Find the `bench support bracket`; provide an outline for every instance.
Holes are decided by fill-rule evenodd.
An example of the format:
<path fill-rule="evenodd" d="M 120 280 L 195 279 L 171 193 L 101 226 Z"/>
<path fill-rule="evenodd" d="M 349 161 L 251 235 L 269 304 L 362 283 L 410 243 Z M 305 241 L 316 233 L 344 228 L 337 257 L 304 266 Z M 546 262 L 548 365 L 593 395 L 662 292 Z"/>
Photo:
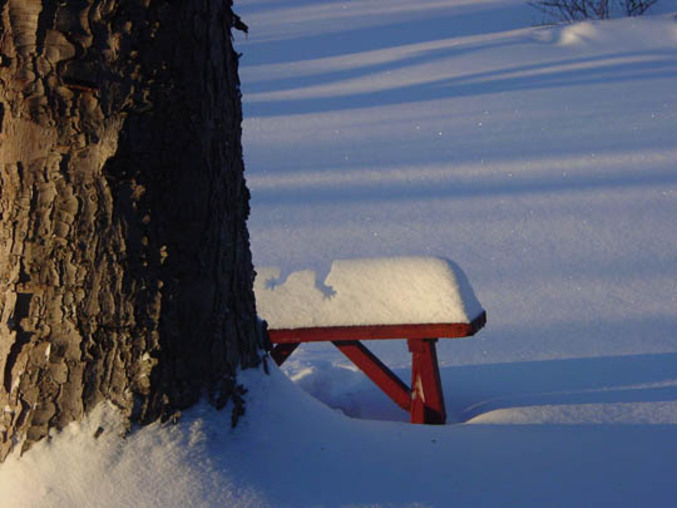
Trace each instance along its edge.
<path fill-rule="evenodd" d="M 334 341 L 333 344 L 360 369 L 387 395 L 400 407 L 409 413 L 411 407 L 411 396 L 409 388 L 406 384 L 359 341 Z"/>
<path fill-rule="evenodd" d="M 486 315 L 484 311 L 469 323 L 438 323 L 318 327 L 306 328 L 268 329 L 270 341 L 275 345 L 270 354 L 279 366 L 290 356 L 301 342 L 332 342 L 386 394 L 400 407 L 410 413 L 411 423 L 442 424 L 446 423 L 446 412 L 436 350 L 437 337 L 456 338 L 472 336 L 486 324 Z M 412 376 L 411 389 L 403 382 L 367 348 L 359 340 L 399 339 L 407 338 L 408 348 L 412 355 Z"/>
<path fill-rule="evenodd" d="M 335 346 L 401 408 L 410 413 L 411 423 L 430 424 L 444 424 L 446 420 L 446 413 L 436 351 L 436 339 L 408 339 L 408 346 L 412 356 L 412 378 L 411 389 L 367 348 L 360 341 L 354 340 L 332 341 Z M 277 365 L 281 365 L 298 347 L 299 343 L 282 343 L 275 346 L 270 354 Z"/>

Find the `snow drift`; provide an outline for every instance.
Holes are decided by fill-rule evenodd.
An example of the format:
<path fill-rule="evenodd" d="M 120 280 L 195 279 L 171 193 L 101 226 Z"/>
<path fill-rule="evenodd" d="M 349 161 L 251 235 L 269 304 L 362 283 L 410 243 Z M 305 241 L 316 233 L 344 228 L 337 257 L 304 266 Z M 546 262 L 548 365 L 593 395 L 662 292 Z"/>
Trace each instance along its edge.
<path fill-rule="evenodd" d="M 425 257 L 338 260 L 332 263 L 330 272 L 324 281 L 318 281 L 316 273 L 311 270 L 293 272 L 281 282 L 279 268 L 259 268 L 255 286 L 258 312 L 272 328 L 301 328 L 306 327 L 438 323 L 470 323 L 483 312 L 466 276 L 456 264 L 446 259 Z"/>

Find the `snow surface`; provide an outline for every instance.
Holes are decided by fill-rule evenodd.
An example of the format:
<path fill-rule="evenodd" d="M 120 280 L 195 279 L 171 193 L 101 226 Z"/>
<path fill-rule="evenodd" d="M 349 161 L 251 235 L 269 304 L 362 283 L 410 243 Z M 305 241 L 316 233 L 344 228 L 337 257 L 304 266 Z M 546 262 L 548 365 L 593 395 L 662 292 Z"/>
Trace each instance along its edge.
<path fill-rule="evenodd" d="M 251 31 L 238 39 L 245 106 L 244 145 L 252 203 L 250 230 L 256 266 L 279 266 L 283 275 L 308 268 L 324 280 L 333 259 L 408 256 L 449 257 L 462 266 L 490 317 L 489 325 L 472 339 L 437 343 L 450 426 L 411 426 L 404 413 L 329 345 L 303 346 L 284 364 L 284 376 L 272 365 L 270 376 L 247 371 L 248 412 L 238 429 L 229 430 L 228 417 L 202 407 L 187 413 L 178 426 L 144 428 L 123 441 L 87 438 L 98 423 L 58 436 L 22 458 L 0 465 L 0 505 L 15 506 L 269 506 L 349 505 L 488 506 L 677 506 L 677 197 L 677 39 L 677 1 L 660 0 L 648 17 L 562 26 L 532 26 L 544 20 L 522 0 L 240 0 L 235 7 Z M 405 381 L 410 374 L 406 343 L 376 340 L 368 346 Z"/>
<path fill-rule="evenodd" d="M 319 282 L 315 271 L 308 270 L 291 273 L 282 281 L 280 268 L 259 268 L 254 286 L 258 312 L 271 328 L 302 328 L 332 326 L 384 325 L 393 324 L 470 323 L 483 312 L 467 279 L 459 267 L 449 260 L 430 257 L 402 257 L 341 260 L 334 261 L 325 280 Z"/>
<path fill-rule="evenodd" d="M 257 371 L 246 371 L 241 379 L 249 386 L 247 417 L 234 430 L 229 427 L 229 414 L 203 406 L 187 412 L 178 425 L 154 425 L 136 431 L 124 440 L 119 439 L 120 418 L 110 407 L 102 406 L 87 423 L 71 425 L 62 435 L 41 443 L 19 461 L 12 455 L 0 473 L 0 498 L 6 507 L 235 506 L 450 506 L 669 506 L 674 497 L 675 449 L 665 445 L 674 439 L 674 426 L 653 420 L 625 425 L 592 422 L 584 426 L 564 422 L 517 420 L 512 414 L 509 421 L 484 415 L 484 420 L 456 426 L 427 426 L 349 419 L 302 392 L 273 365 L 269 377 Z M 105 430 L 97 440 L 92 436 L 100 426 Z"/>

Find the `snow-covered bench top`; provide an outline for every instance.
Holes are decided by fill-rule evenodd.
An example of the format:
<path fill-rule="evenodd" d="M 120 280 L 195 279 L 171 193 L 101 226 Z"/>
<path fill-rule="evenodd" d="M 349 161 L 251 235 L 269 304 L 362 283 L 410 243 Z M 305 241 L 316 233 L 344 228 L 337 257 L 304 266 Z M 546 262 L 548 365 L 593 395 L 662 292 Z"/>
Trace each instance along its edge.
<path fill-rule="evenodd" d="M 257 276 L 254 287 L 259 315 L 266 320 L 270 329 L 287 329 L 387 325 L 409 325 L 447 323 L 470 324 L 484 316 L 484 311 L 477 299 L 465 275 L 455 263 L 446 259 L 433 257 L 383 258 L 339 260 L 333 262 L 329 273 L 324 281 L 319 281 L 315 272 L 311 270 L 292 272 L 282 281 L 280 268 L 257 268 Z"/>

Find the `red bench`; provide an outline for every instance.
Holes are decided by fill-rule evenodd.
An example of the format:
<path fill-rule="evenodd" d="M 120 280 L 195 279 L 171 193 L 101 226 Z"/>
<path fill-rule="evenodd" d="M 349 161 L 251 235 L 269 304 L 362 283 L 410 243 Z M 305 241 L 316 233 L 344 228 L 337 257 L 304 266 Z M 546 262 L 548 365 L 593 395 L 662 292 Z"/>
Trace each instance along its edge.
<path fill-rule="evenodd" d="M 268 332 L 273 348 L 270 354 L 277 364 L 281 365 L 302 342 L 331 342 L 374 382 L 387 395 L 399 406 L 410 413 L 411 423 L 445 424 L 446 414 L 435 344 L 439 338 L 459 338 L 472 336 L 486 324 L 486 312 L 482 313 L 470 323 L 410 324 L 392 325 L 346 326 L 286 329 L 269 329 Z M 407 339 L 409 351 L 412 355 L 412 375 L 411 388 L 407 385 L 359 341 L 364 340 L 403 339 Z"/>

